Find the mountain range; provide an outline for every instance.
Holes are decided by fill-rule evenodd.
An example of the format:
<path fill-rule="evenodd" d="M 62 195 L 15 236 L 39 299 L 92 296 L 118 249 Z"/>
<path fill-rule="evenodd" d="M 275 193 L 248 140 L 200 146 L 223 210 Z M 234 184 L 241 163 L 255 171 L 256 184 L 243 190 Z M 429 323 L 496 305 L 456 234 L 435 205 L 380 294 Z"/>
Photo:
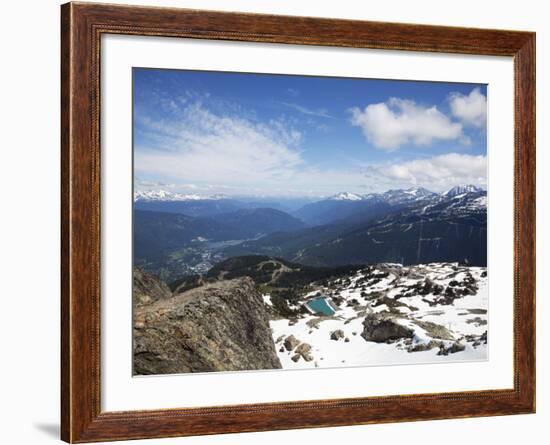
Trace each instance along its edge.
<path fill-rule="evenodd" d="M 250 255 L 263 255 L 274 256 L 305 265 L 334 267 L 340 265 L 391 262 L 410 264 L 444 261 L 457 261 L 485 267 L 487 259 L 486 249 L 487 195 L 486 190 L 470 185 L 461 185 L 442 193 L 435 193 L 423 188 L 414 188 L 361 195 L 347 192 L 306 204 L 295 210 L 287 212 L 269 207 L 255 207 L 266 203 L 232 199 L 224 196 L 196 197 L 185 198 L 181 194 L 176 201 L 173 196 L 156 193 L 148 197 L 141 195 L 135 198 L 134 247 L 136 264 L 156 273 L 167 273 L 166 278 L 175 278 L 182 265 L 189 266 L 181 275 L 206 271 L 218 261 L 235 256 Z"/>
<path fill-rule="evenodd" d="M 413 188 L 405 190 L 392 190 L 382 193 L 374 193 L 363 195 L 346 192 L 340 193 L 331 197 L 303 206 L 294 214 L 310 225 L 319 225 L 331 223 L 338 220 L 346 219 L 350 217 L 361 218 L 374 218 L 383 215 L 392 210 L 425 201 L 434 199 L 439 195 L 422 188 Z"/>
<path fill-rule="evenodd" d="M 302 197 L 292 198 L 288 197 L 282 198 L 258 197 L 243 197 L 235 198 L 220 194 L 208 195 L 186 194 L 176 193 L 164 190 L 156 190 L 152 191 L 136 191 L 134 194 L 134 209 L 184 214 L 188 216 L 211 216 L 243 209 L 270 208 L 292 213 L 310 202 L 312 202 L 316 199 Z"/>

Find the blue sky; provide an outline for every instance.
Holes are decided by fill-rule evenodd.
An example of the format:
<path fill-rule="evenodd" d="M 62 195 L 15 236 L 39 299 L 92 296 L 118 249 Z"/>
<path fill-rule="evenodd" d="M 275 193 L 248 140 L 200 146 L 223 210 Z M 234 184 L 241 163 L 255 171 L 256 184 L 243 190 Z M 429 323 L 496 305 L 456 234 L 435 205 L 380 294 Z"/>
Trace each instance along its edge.
<path fill-rule="evenodd" d="M 486 187 L 486 86 L 469 84 L 295 76 L 147 69 L 134 68 L 133 72 L 134 92 L 134 161 L 136 190 L 168 189 L 175 192 L 205 195 L 221 193 L 231 196 L 327 196 L 343 191 L 364 193 L 419 186 L 440 192 L 456 184 L 471 183 Z"/>

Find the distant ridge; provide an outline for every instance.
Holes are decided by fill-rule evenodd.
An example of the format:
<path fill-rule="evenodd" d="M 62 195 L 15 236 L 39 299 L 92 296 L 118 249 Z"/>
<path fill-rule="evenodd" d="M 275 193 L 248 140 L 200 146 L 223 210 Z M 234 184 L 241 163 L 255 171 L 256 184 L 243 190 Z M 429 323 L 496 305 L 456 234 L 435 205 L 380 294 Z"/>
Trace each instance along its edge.
<path fill-rule="evenodd" d="M 228 197 L 220 194 L 210 195 L 186 194 L 177 193 L 164 190 L 152 190 L 148 191 L 138 191 L 134 192 L 134 202 L 145 201 L 189 201 L 212 200 L 228 199 Z"/>

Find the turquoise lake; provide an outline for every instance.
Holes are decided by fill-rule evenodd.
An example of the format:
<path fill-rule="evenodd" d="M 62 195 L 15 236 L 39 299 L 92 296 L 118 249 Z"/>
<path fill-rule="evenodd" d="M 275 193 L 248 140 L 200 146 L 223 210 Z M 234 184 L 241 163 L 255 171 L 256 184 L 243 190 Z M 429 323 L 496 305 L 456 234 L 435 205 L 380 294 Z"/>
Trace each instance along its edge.
<path fill-rule="evenodd" d="M 332 316 L 335 312 L 326 299 L 327 298 L 319 297 L 314 299 L 307 302 L 307 306 L 315 313 L 320 313 L 327 316 Z"/>

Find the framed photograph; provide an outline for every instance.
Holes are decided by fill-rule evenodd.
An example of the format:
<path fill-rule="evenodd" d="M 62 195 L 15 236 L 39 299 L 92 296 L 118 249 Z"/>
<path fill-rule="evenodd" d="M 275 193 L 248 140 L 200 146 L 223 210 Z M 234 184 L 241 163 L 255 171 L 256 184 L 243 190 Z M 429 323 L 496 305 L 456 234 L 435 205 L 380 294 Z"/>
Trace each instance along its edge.
<path fill-rule="evenodd" d="M 529 413 L 535 412 L 535 33 L 522 32 L 68 2 L 62 6 L 62 385 L 62 439 L 70 443 Z"/>

